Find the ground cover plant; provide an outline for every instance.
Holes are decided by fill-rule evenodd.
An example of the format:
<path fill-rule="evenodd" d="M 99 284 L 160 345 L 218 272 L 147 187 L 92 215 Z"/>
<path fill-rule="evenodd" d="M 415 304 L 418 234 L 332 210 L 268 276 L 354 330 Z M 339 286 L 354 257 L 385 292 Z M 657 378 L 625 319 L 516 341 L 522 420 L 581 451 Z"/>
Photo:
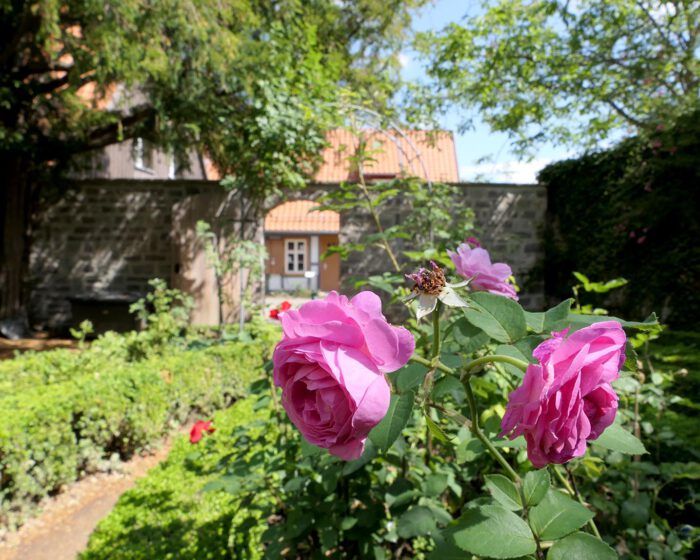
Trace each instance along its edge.
<path fill-rule="evenodd" d="M 699 475 L 697 436 L 690 428 L 698 410 L 691 397 L 697 378 L 697 339 L 662 332 L 654 316 L 637 322 L 581 312 L 586 308 L 570 300 L 539 314 L 520 308 L 503 266 L 493 265 L 473 240 L 453 253 L 456 271 L 465 276 L 479 267 L 479 281 L 460 287 L 455 273 L 435 265 L 411 274 L 413 312 L 428 318 L 406 320 L 406 329 L 390 326 L 382 316 L 380 299 L 367 290 L 351 300 L 337 294 L 277 313 L 284 333 L 266 376 L 251 386 L 245 406 L 252 415 L 221 412 L 212 422 L 216 431 L 195 445 L 184 442 L 165 470 L 150 476 L 123 500 L 93 536 L 85 558 L 159 558 L 178 553 L 159 534 L 164 526 L 177 546 L 182 534 L 202 556 L 216 558 L 564 558 L 690 558 L 698 540 L 696 486 Z M 569 380 L 554 390 L 538 388 L 536 374 L 546 371 L 552 384 L 563 377 Z M 195 538 L 198 516 L 206 514 L 217 503 L 217 517 Z"/>
<path fill-rule="evenodd" d="M 198 335 L 186 333 L 182 308 L 172 303 L 181 297 L 155 280 L 153 292 L 135 307 L 147 326 L 144 330 L 125 334 L 107 333 L 79 351 L 65 350 L 26 354 L 0 363 L 0 414 L 7 419 L 0 428 L 0 518 L 5 529 L 15 526 L 31 513 L 42 498 L 57 492 L 65 485 L 89 473 L 113 468 L 117 462 L 156 443 L 169 431 L 182 424 L 193 414 L 206 414 L 228 405 L 241 395 L 267 353 L 276 334 L 263 326 L 253 323 L 247 333 L 202 340 Z"/>

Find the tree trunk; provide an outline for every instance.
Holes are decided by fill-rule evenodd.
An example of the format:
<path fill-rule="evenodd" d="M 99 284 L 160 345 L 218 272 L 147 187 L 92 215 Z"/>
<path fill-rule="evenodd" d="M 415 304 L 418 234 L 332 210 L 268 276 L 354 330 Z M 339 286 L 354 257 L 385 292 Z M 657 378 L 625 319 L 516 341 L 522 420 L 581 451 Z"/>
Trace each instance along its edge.
<path fill-rule="evenodd" d="M 0 154 L 0 169 L 3 175 L 3 184 L 0 196 L 0 320 L 22 316 L 25 309 L 26 293 L 24 282 L 28 268 L 28 231 L 30 208 L 30 199 L 28 173 L 28 163 L 22 159 L 5 154 Z"/>

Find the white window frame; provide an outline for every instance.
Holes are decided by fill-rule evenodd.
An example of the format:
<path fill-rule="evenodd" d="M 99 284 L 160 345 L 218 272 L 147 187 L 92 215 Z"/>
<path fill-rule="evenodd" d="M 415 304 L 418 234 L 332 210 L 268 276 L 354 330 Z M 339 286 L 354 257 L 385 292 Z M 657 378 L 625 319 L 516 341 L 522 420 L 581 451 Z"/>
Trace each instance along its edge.
<path fill-rule="evenodd" d="M 307 238 L 284 238 L 284 275 L 303 275 L 308 266 L 308 250 L 309 246 Z M 292 257 L 293 266 L 294 270 L 290 271 L 288 268 L 290 254 Z M 303 266 L 301 270 L 299 268 L 299 256 L 303 254 Z M 303 243 L 303 248 L 298 250 L 298 243 Z M 294 243 L 294 246 L 292 250 L 289 249 L 289 243 Z"/>
<path fill-rule="evenodd" d="M 151 167 L 153 164 L 154 154 L 152 145 L 141 137 L 135 137 L 133 145 L 133 156 L 135 169 L 153 174 L 153 168 L 146 165 L 146 153 L 149 152 L 149 156 Z"/>

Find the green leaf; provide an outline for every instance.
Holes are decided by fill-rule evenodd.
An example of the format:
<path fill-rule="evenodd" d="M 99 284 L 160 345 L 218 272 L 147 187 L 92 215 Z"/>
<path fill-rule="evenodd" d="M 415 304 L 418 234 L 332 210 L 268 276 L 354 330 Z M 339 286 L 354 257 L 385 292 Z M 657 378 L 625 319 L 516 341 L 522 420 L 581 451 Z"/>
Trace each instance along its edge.
<path fill-rule="evenodd" d="M 425 414 L 425 418 L 427 426 L 431 434 L 439 441 L 445 444 L 451 444 L 450 439 L 440 426 L 427 414 Z"/>
<path fill-rule="evenodd" d="M 543 332 L 547 333 L 563 329 L 567 327 L 571 306 L 574 300 L 568 299 L 545 312 L 544 317 Z"/>
<path fill-rule="evenodd" d="M 479 328 L 492 338 L 500 342 L 511 343 L 527 335 L 527 325 L 523 309 L 519 304 L 509 298 L 484 292 L 479 292 L 471 295 L 469 299 L 471 307 L 465 310 L 465 316 L 470 323 Z"/>
<path fill-rule="evenodd" d="M 547 560 L 614 560 L 618 558 L 617 553 L 603 541 L 589 534 L 581 532 L 576 532 L 559 541 L 555 542 L 547 554 Z"/>
<path fill-rule="evenodd" d="M 442 473 L 433 473 L 426 478 L 423 484 L 423 489 L 426 496 L 438 496 L 444 492 L 448 484 L 448 478 L 446 474 Z"/>
<path fill-rule="evenodd" d="M 500 474 L 485 475 L 485 485 L 495 500 L 497 501 L 507 509 L 513 511 L 517 511 L 522 509 L 522 504 L 518 489 L 511 480 Z"/>
<path fill-rule="evenodd" d="M 526 505 L 530 507 L 537 505 L 545 496 L 550 487 L 550 479 L 548 471 L 545 469 L 539 469 L 527 473 L 524 478 L 523 489 Z"/>
<path fill-rule="evenodd" d="M 455 376 L 448 375 L 438 380 L 432 389 L 431 396 L 434 401 L 439 401 L 447 395 L 450 395 L 458 405 L 464 403 L 466 396 L 465 390 L 463 384 Z"/>
<path fill-rule="evenodd" d="M 655 313 L 651 313 L 643 322 L 627 321 L 612 316 L 598 315 L 587 315 L 570 313 L 567 320 L 568 324 L 575 330 L 603 321 L 615 321 L 621 324 L 625 328 L 632 328 L 644 331 L 651 331 L 656 330 L 659 326 L 658 320 Z"/>
<path fill-rule="evenodd" d="M 525 311 L 524 313 L 527 325 L 530 328 L 536 333 L 540 333 L 544 332 L 544 312 L 533 312 Z"/>
<path fill-rule="evenodd" d="M 393 374 L 393 378 L 397 389 L 400 394 L 411 390 L 420 385 L 423 381 L 428 370 L 426 367 L 420 364 L 410 363 Z"/>
<path fill-rule="evenodd" d="M 638 455 L 648 453 L 641 441 L 618 424 L 612 424 L 595 440 L 590 441 L 593 445 L 625 454 Z"/>
<path fill-rule="evenodd" d="M 643 529 L 649 521 L 651 500 L 648 494 L 641 493 L 637 496 L 629 499 L 622 503 L 620 513 L 620 517 L 625 526 L 635 529 Z"/>
<path fill-rule="evenodd" d="M 435 518 L 431 510 L 425 506 L 413 506 L 401 515 L 397 522 L 397 531 L 400 537 L 407 538 L 430 534 L 436 531 L 437 527 Z"/>
<path fill-rule="evenodd" d="M 565 496 L 557 490 L 550 489 L 540 503 L 529 511 L 529 519 L 531 527 L 541 540 L 552 540 L 560 538 L 576 530 L 593 518 L 594 514 L 581 504 Z"/>
<path fill-rule="evenodd" d="M 459 344 L 461 351 L 465 354 L 470 354 L 477 350 L 489 342 L 490 338 L 483 330 L 471 324 L 465 317 L 456 321 L 453 325 L 451 332 L 455 341 Z"/>
<path fill-rule="evenodd" d="M 461 549 L 476 555 L 499 559 L 512 558 L 534 553 L 536 549 L 535 539 L 528 525 L 517 515 L 499 505 L 491 504 L 486 504 L 468 508 L 458 520 L 455 525 L 450 527 L 445 531 L 448 542 L 452 542 Z"/>
<path fill-rule="evenodd" d="M 380 423 L 369 433 L 369 437 L 376 446 L 383 451 L 387 451 L 398 437 L 411 416 L 415 396 L 413 392 L 407 392 L 401 395 L 392 395 L 390 404 L 387 413 Z"/>

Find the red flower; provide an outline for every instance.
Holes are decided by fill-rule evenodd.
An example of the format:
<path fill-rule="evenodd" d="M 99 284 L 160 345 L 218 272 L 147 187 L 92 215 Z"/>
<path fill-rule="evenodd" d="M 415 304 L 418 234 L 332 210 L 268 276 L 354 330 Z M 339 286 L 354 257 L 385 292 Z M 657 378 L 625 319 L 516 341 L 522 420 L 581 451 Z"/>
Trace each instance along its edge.
<path fill-rule="evenodd" d="M 279 319 L 279 313 L 278 309 L 271 309 L 269 313 L 269 317 L 272 319 L 280 320 Z"/>
<path fill-rule="evenodd" d="M 287 301 L 283 301 L 280 305 L 278 310 L 284 312 L 289 310 L 292 306 L 290 302 Z"/>
<path fill-rule="evenodd" d="M 194 444 L 198 443 L 202 439 L 205 432 L 210 433 L 215 432 L 215 428 L 211 427 L 211 421 L 200 421 L 195 422 L 190 432 L 190 442 Z"/>

